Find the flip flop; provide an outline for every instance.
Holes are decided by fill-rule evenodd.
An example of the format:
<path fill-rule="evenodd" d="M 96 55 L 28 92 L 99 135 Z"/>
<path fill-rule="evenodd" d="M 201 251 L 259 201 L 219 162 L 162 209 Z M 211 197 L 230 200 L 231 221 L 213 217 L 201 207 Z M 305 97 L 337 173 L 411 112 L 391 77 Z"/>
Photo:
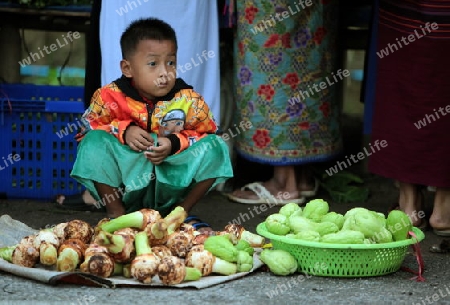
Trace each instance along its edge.
<path fill-rule="evenodd" d="M 195 223 L 191 224 L 194 228 L 194 229 L 198 231 L 198 229 L 203 228 L 211 228 L 211 227 L 208 223 L 204 222 L 198 217 L 194 215 L 189 215 L 184 221 L 184 223 L 188 224 L 191 222 L 195 221 Z"/>
<path fill-rule="evenodd" d="M 433 229 L 433 231 L 436 235 L 444 237 L 450 237 L 450 229 Z"/>
<path fill-rule="evenodd" d="M 100 212 L 104 210 L 98 208 L 94 205 L 88 204 L 85 203 L 82 197 L 82 196 L 81 192 L 80 194 L 70 195 L 66 196 L 65 194 L 64 196 L 64 200 L 62 204 L 58 203 L 55 198 L 54 203 L 58 208 L 67 210 L 80 211 L 90 211 L 94 212 L 96 211 Z M 56 196 L 59 197 L 60 195 Z"/>
<path fill-rule="evenodd" d="M 450 240 L 446 240 L 444 239 L 441 243 L 437 244 L 432 244 L 434 245 L 430 246 L 429 251 L 435 253 L 449 253 L 450 251 Z"/>
<path fill-rule="evenodd" d="M 300 195 L 304 197 L 312 197 L 316 196 L 317 193 L 319 188 L 319 180 L 316 178 L 314 178 L 314 189 L 312 190 L 304 191 L 300 191 Z"/>
<path fill-rule="evenodd" d="M 301 204 L 305 202 L 305 198 L 304 197 L 293 199 L 290 198 L 288 199 L 277 198 L 270 193 L 262 184 L 262 182 L 254 182 L 245 185 L 240 189 L 244 191 L 244 190 L 248 189 L 255 193 L 258 197 L 258 199 L 249 199 L 241 198 L 236 196 L 231 193 L 225 194 L 229 200 L 240 203 L 245 204 L 266 204 L 281 205 L 285 205 L 288 203 L 292 203 Z"/>

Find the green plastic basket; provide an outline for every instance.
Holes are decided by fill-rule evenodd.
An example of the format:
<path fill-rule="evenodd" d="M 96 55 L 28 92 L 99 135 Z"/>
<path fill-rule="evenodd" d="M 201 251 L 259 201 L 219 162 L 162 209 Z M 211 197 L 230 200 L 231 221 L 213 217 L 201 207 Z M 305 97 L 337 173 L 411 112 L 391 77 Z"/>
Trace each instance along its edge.
<path fill-rule="evenodd" d="M 423 240 L 425 236 L 423 232 L 419 229 L 414 227 L 413 231 L 417 237 L 400 241 L 382 244 L 331 244 L 293 239 L 273 234 L 266 230 L 265 223 L 260 223 L 256 229 L 258 234 L 270 240 L 274 249 L 279 249 L 284 250 L 292 254 L 298 260 L 298 271 L 311 275 L 329 277 L 366 277 L 386 275 L 395 272 L 399 270 L 407 253 L 409 246 Z"/>

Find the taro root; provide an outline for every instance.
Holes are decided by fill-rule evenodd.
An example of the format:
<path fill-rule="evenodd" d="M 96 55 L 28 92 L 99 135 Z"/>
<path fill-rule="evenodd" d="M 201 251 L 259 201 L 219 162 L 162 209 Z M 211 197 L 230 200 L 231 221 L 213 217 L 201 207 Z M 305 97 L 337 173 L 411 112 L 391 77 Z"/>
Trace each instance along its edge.
<path fill-rule="evenodd" d="M 163 219 L 158 211 L 150 209 L 141 209 L 141 210 L 123 215 L 116 218 L 108 221 L 100 225 L 100 229 L 109 233 L 112 233 L 118 230 L 126 228 L 135 228 L 140 230 L 144 230 L 149 224 L 153 224 L 158 220 Z"/>
<path fill-rule="evenodd" d="M 159 245 L 151 247 L 152 251 L 157 257 L 161 259 L 166 256 L 171 256 L 172 254 L 170 250 L 167 246 L 163 245 Z"/>
<path fill-rule="evenodd" d="M 152 247 L 156 245 L 161 245 L 165 244 L 168 238 L 167 224 L 164 220 L 164 219 L 160 219 L 150 224 L 143 230 L 147 233 L 149 240 L 149 242 Z"/>
<path fill-rule="evenodd" d="M 148 237 L 146 233 L 142 231 L 136 234 L 135 238 L 136 256 L 131 263 L 131 276 L 139 281 L 143 283 L 148 284 L 152 282 L 152 278 L 157 274 L 158 267 L 160 260 L 156 255 L 152 253 L 149 242 Z"/>
<path fill-rule="evenodd" d="M 60 245 L 65 239 L 65 232 L 64 232 L 66 225 L 67 227 L 67 222 L 62 222 L 64 223 L 60 223 L 53 227 L 52 230 L 58 238 L 60 242 Z"/>
<path fill-rule="evenodd" d="M 186 266 L 196 268 L 201 272 L 202 276 L 207 276 L 213 273 L 224 275 L 229 275 L 233 274 L 237 272 L 237 265 L 214 256 L 212 253 L 204 249 L 204 245 L 196 245 L 191 248 L 185 259 Z"/>
<path fill-rule="evenodd" d="M 212 235 L 210 234 L 207 232 L 208 233 L 204 233 L 196 235 L 195 236 L 193 241 L 193 245 L 200 245 L 204 244 L 205 240 L 210 236 Z"/>
<path fill-rule="evenodd" d="M 180 257 L 185 257 L 193 245 L 194 235 L 190 233 L 182 231 L 177 231 L 171 234 L 170 234 L 167 240 L 166 245 L 170 250 L 173 256 L 174 255 Z"/>
<path fill-rule="evenodd" d="M 172 210 L 164 219 L 166 221 L 168 228 L 168 233 L 169 235 L 178 229 L 184 222 L 184 221 L 187 217 L 188 216 L 186 211 L 182 207 L 178 206 Z"/>
<path fill-rule="evenodd" d="M 39 260 L 39 251 L 34 245 L 34 240 L 36 236 L 34 235 L 30 235 L 23 238 L 22 239 L 12 252 L 11 263 L 25 267 L 30 267 L 30 268 L 35 266 Z"/>
<path fill-rule="evenodd" d="M 84 253 L 85 257 L 84 261 L 80 266 L 81 271 L 101 277 L 105 278 L 109 277 L 114 273 L 115 263 L 113 258 L 106 247 L 95 244 L 90 244 Z"/>
<path fill-rule="evenodd" d="M 82 241 L 82 242 L 86 244 L 90 243 L 94 230 L 90 224 L 84 221 L 80 220 L 73 220 L 69 221 L 64 229 L 65 237 L 65 239 L 78 239 Z"/>
<path fill-rule="evenodd" d="M 164 285 L 173 285 L 178 284 L 184 281 L 191 281 L 200 279 L 202 274 L 198 269 L 185 266 L 183 260 L 175 256 L 165 256 L 160 262 L 158 269 L 158 276 L 161 281 Z"/>
<path fill-rule="evenodd" d="M 237 242 L 241 239 L 246 241 L 253 247 L 261 247 L 264 245 L 265 241 L 264 237 L 261 236 L 250 232 L 246 230 L 245 229 L 242 225 L 234 224 L 227 224 L 229 225 L 225 226 L 224 232 L 229 233 L 233 244 L 237 244 Z"/>
<path fill-rule="evenodd" d="M 90 243 L 97 243 L 96 240 L 97 237 L 100 232 L 102 232 L 101 226 L 105 223 L 106 223 L 111 219 L 107 218 L 103 218 L 98 221 L 98 223 L 94 226 L 94 230 Z"/>
<path fill-rule="evenodd" d="M 51 230 L 41 230 L 36 236 L 33 243 L 35 248 L 39 250 L 40 263 L 44 265 L 50 266 L 56 264 L 57 258 L 57 250 L 60 244 L 60 241 L 57 235 Z"/>
<path fill-rule="evenodd" d="M 87 247 L 85 243 L 78 239 L 65 239 L 58 249 L 57 268 L 58 271 L 70 272 L 75 270 L 83 259 L 84 257 L 84 253 Z"/>
<path fill-rule="evenodd" d="M 126 263 L 131 262 L 135 255 L 135 243 L 134 245 L 136 230 L 132 228 L 125 228 L 116 231 L 112 234 L 102 231 L 99 234 L 97 238 L 98 240 L 98 244 L 104 246 L 111 253 L 113 258 L 115 262 L 122 263 Z M 105 239 L 98 237 L 104 234 L 105 235 Z"/>

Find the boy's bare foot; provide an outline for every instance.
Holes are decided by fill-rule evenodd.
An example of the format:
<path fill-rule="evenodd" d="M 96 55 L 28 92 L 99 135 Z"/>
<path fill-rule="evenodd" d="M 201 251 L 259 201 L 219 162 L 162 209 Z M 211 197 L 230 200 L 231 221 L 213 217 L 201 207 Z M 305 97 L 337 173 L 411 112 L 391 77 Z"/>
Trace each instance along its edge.
<path fill-rule="evenodd" d="M 69 210 L 84 211 L 101 211 L 101 207 L 95 205 L 96 201 L 86 189 L 85 191 L 79 194 L 71 195 L 57 195 L 54 201 L 59 209 L 60 208 Z"/>
<path fill-rule="evenodd" d="M 96 201 L 92 196 L 89 191 L 85 190 L 81 194 L 73 195 L 74 196 L 57 195 L 55 200 L 57 204 L 64 205 L 64 201 L 69 198 L 72 202 L 75 200 L 77 200 L 79 204 L 84 204 L 91 205 L 95 204 Z"/>

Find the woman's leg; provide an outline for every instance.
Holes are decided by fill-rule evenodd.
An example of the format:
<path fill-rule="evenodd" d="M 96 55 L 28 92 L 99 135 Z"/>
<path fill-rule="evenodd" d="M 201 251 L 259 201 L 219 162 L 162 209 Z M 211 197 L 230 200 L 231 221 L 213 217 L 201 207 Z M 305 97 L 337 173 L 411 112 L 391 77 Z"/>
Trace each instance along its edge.
<path fill-rule="evenodd" d="M 299 180 L 298 186 L 298 190 L 301 192 L 313 193 L 315 189 L 315 180 L 314 173 L 310 165 L 303 165 L 299 167 L 298 182 Z"/>
<path fill-rule="evenodd" d="M 437 188 L 434 201 L 434 206 L 432 214 L 430 217 L 430 224 L 433 229 L 438 230 L 447 229 L 445 230 L 450 230 L 450 188 Z"/>
<path fill-rule="evenodd" d="M 301 197 L 298 188 L 298 183 L 296 174 L 294 166 L 274 166 L 274 172 L 273 177 L 269 180 L 261 184 L 275 197 L 279 196 L 281 194 L 283 195 L 283 199 L 288 199 L 290 198 L 295 199 Z M 240 198 L 251 199 L 258 199 L 258 196 L 254 192 L 245 190 L 234 190 L 233 195 Z M 290 195 L 285 196 L 286 192 Z"/>
<path fill-rule="evenodd" d="M 414 226 L 420 226 L 425 220 L 419 217 L 419 215 L 424 215 L 423 208 L 423 200 L 421 192 L 418 186 L 414 184 L 402 182 L 400 180 L 399 185 L 399 205 L 400 209 L 410 216 L 412 222 Z"/>

